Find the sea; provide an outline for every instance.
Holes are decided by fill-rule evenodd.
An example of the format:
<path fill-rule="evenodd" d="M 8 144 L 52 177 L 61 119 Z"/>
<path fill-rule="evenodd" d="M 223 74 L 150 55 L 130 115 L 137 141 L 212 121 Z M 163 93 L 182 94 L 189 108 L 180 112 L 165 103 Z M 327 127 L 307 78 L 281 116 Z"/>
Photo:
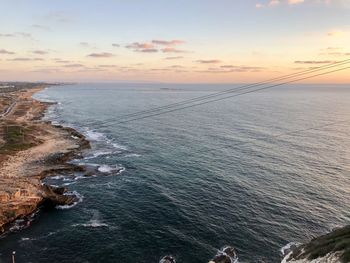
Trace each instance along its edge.
<path fill-rule="evenodd" d="M 70 193 L 75 193 L 80 199 L 74 205 L 42 210 L 31 217 L 28 224 L 17 222 L 6 235 L 0 238 L 0 263 L 12 262 L 12 251 L 17 263 L 84 262 L 158 263 L 167 255 L 173 256 L 177 263 L 203 263 L 209 261 L 227 246 L 235 247 L 238 257 L 237 262 L 282 262 L 281 249 L 292 242 L 304 242 L 350 223 L 350 85 L 293 84 L 245 94 L 195 106 L 197 97 L 209 96 L 217 92 L 240 87 L 240 85 L 137 83 L 85 83 L 49 87 L 34 96 L 39 100 L 57 102 L 48 109 L 44 119 L 60 125 L 72 127 L 85 135 L 92 145 L 92 149 L 85 152 L 81 159 L 72 160 L 72 163 L 95 168 L 96 174 L 59 174 L 45 181 L 49 184 L 68 187 Z M 175 104 L 180 110 L 159 107 Z M 183 108 L 181 102 L 190 100 L 190 107 Z M 144 116 L 137 113 L 147 110 Z"/>

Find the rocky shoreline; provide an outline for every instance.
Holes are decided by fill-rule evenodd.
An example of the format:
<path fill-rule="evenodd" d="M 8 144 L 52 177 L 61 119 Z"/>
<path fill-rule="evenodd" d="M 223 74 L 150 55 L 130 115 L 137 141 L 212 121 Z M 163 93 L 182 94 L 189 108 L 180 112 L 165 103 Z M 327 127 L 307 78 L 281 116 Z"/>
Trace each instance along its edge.
<path fill-rule="evenodd" d="M 71 173 L 77 171 L 84 171 L 83 167 L 68 163 L 72 159 L 80 158 L 83 151 L 90 148 L 90 143 L 85 137 L 74 129 L 60 126 L 42 120 L 46 110 L 52 103 L 41 102 L 33 99 L 32 95 L 48 85 L 39 84 L 26 89 L 15 89 L 4 94 L 0 94 L 0 98 L 6 98 L 2 101 L 13 100 L 12 104 L 4 103 L 2 111 L 7 113 L 0 120 L 0 130 L 3 138 L 0 142 L 0 234 L 5 232 L 16 220 L 28 217 L 43 207 L 52 207 L 58 205 L 72 205 L 79 199 L 72 194 L 67 194 L 67 189 L 62 187 L 55 187 L 41 183 L 44 178 L 61 173 Z"/>
<path fill-rule="evenodd" d="M 306 263 L 311 262 L 315 263 L 319 262 L 336 263 L 345 263 L 350 262 L 350 225 L 340 228 L 338 228 L 327 234 L 317 237 L 313 239 L 309 242 L 304 244 L 294 245 L 291 246 L 290 249 L 285 252 L 285 257 L 281 263 Z"/>

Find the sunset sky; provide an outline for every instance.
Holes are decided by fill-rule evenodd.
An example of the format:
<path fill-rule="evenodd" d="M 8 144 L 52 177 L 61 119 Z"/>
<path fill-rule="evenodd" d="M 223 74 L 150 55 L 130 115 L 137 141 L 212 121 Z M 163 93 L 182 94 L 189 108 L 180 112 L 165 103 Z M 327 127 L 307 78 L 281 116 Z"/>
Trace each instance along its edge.
<path fill-rule="evenodd" d="M 202 82 L 235 83 L 257 81 L 340 60 L 350 59 L 350 0 L 171 0 L 0 0 L 0 80 L 57 81 L 106 81 Z M 350 70 L 330 76 L 317 78 L 313 82 L 324 83 L 350 83 Z"/>

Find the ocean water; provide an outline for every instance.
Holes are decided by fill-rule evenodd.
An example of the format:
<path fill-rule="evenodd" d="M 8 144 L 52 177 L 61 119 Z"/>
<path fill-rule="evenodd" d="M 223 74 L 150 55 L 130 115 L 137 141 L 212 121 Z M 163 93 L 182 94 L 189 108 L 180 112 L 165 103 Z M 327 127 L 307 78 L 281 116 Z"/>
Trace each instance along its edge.
<path fill-rule="evenodd" d="M 28 228 L 12 232 L 0 239 L 0 262 L 10 262 L 11 251 L 15 250 L 17 262 L 116 262 L 157 263 L 165 255 L 173 255 L 178 263 L 207 262 L 223 247 L 232 246 L 236 248 L 240 262 L 255 262 L 261 258 L 269 262 L 281 262 L 280 248 L 291 242 L 302 242 L 333 229 L 350 223 L 350 87 L 331 85 L 295 85 L 276 88 L 197 107 L 127 123 L 121 123 L 123 115 L 212 93 L 233 87 L 226 85 L 114 84 L 80 84 L 51 87 L 35 95 L 39 99 L 59 102 L 50 108 L 45 118 L 77 129 L 91 140 L 93 148 L 84 154 L 84 159 L 73 161 L 96 168 L 96 176 L 85 177 L 81 174 L 56 176 L 47 181 L 52 184 L 63 185 L 79 195 L 81 201 L 72 207 L 63 207 L 38 213 Z M 307 129 L 329 124 L 334 124 L 315 129 Z M 289 133 L 297 130 L 304 130 L 297 133 Z"/>

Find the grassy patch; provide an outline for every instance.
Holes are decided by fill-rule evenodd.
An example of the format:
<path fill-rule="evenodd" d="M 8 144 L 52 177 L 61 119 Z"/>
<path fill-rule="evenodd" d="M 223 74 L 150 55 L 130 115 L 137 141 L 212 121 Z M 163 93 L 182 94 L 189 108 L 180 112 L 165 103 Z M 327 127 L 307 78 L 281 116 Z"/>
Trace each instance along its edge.
<path fill-rule="evenodd" d="M 7 126 L 3 126 L 3 137 L 5 142 L 0 148 L 0 153 L 4 154 L 19 151 L 25 150 L 35 145 L 34 144 L 31 140 L 28 140 L 28 133 L 29 132 L 27 128 L 19 125 L 5 125 Z"/>

